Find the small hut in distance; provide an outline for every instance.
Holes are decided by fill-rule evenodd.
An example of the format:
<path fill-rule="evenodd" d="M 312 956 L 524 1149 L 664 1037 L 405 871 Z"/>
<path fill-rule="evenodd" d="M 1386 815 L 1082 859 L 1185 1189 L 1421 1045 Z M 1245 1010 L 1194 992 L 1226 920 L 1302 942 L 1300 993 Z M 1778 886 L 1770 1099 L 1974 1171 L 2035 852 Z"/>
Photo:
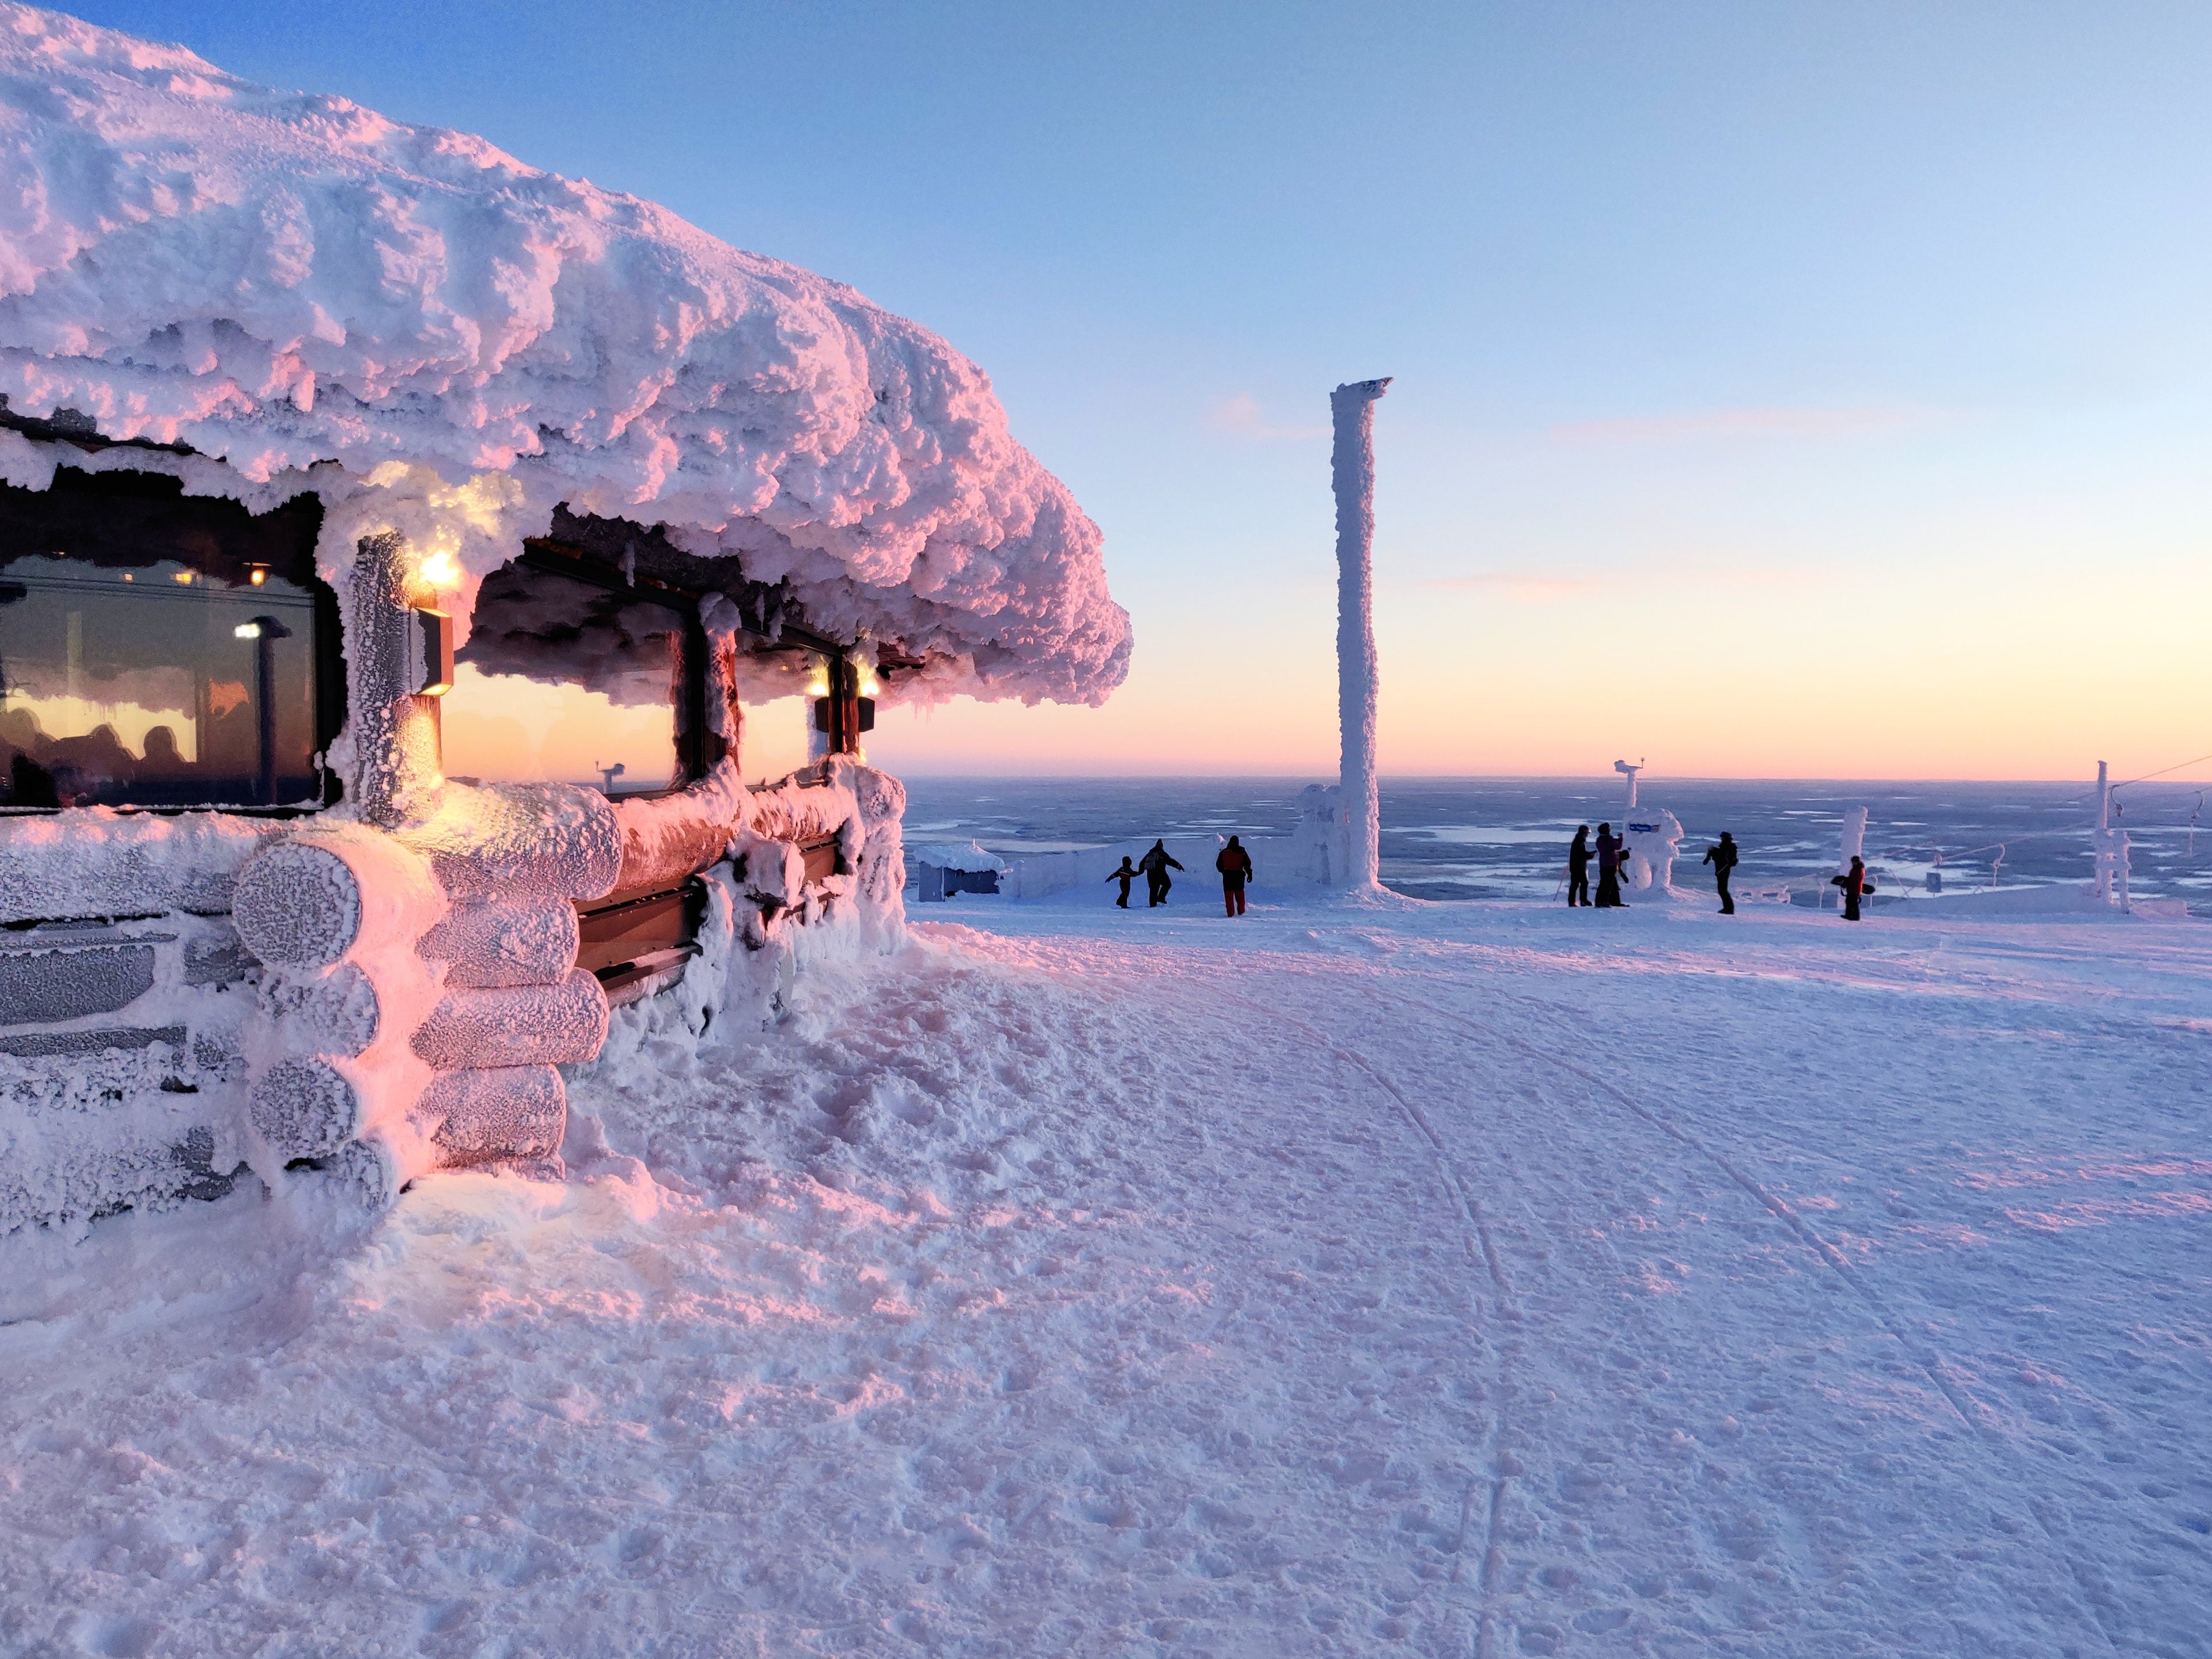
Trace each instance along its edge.
<path fill-rule="evenodd" d="M 862 754 L 876 706 L 955 695 L 1099 702 L 1126 672 L 1128 619 L 1107 593 L 1098 533 L 1060 485 L 1013 441 L 983 375 L 943 342 L 833 282 L 724 246 L 653 204 L 534 171 L 471 136 L 401 126 L 337 99 L 273 93 L 184 52 L 37 12 L 0 39 L 10 83 L 54 94 L 11 111 L 7 188 L 48 205 L 0 318 L 0 1129 L 27 1151 L 0 1173 L 0 1229 L 221 1192 L 241 1176 L 333 1184 L 372 1206 L 437 1168 L 556 1169 L 569 1066 L 641 1040 L 763 1017 L 821 953 L 885 947 L 902 927 L 902 787 Z M 746 708 L 793 694 L 811 700 L 815 759 L 788 776 L 744 781 Z"/>

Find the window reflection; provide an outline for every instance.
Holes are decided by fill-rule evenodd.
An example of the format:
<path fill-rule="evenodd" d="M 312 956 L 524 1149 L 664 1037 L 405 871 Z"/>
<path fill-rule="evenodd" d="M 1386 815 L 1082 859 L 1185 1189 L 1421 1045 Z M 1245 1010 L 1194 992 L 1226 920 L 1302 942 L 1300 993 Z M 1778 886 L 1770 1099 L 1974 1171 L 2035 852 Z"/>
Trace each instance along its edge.
<path fill-rule="evenodd" d="M 678 713 L 682 704 L 684 612 L 628 589 L 610 589 L 520 560 L 488 576 L 479 592 L 467 642 L 457 654 L 456 682 L 441 701 L 444 767 L 447 775 L 489 781 L 558 781 L 587 786 L 613 795 L 658 792 L 680 784 Z"/>
<path fill-rule="evenodd" d="M 0 562 L 0 805 L 19 806 L 313 804 L 321 794 L 316 759 L 315 602 L 313 593 L 263 567 L 238 568 L 232 580 L 172 558 L 118 569 L 112 552 L 98 562 L 53 554 L 19 556 Z"/>

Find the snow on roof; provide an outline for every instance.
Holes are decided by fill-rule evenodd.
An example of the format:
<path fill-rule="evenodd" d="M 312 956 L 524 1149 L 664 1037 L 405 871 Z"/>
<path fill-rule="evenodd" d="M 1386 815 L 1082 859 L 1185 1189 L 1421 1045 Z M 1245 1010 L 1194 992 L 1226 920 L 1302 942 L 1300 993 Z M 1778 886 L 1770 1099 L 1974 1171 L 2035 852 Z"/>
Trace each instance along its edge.
<path fill-rule="evenodd" d="M 500 535 L 459 538 L 465 574 L 477 578 L 514 551 L 512 531 L 541 534 L 552 507 L 666 526 L 669 538 L 695 556 L 738 555 L 750 580 L 786 582 L 817 627 L 872 633 L 933 659 L 925 692 L 1099 702 L 1127 672 L 1129 619 L 1108 593 L 1099 532 L 1064 487 L 1013 439 L 986 375 L 943 340 L 837 283 L 720 242 L 654 204 L 528 167 L 478 137 L 394 122 L 339 97 L 271 91 L 234 77 L 192 54 L 20 4 L 0 3 L 0 392 L 19 416 L 79 410 L 106 436 L 185 444 L 258 484 L 331 460 L 358 483 L 458 501 L 462 516 L 500 517 Z"/>

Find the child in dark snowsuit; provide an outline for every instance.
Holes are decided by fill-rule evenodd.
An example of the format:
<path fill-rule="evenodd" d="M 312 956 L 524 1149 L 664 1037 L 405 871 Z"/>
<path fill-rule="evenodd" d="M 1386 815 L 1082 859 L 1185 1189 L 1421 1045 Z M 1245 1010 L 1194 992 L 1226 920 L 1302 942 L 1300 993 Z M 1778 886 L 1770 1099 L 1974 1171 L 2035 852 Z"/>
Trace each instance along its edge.
<path fill-rule="evenodd" d="M 1224 849 L 1217 857 L 1217 869 L 1222 876 L 1226 915 L 1233 917 L 1245 913 L 1244 887 L 1253 872 L 1252 862 L 1247 850 L 1243 848 L 1238 836 L 1231 836 Z"/>
<path fill-rule="evenodd" d="M 1568 904 L 1571 907 L 1589 905 L 1591 902 L 1588 868 L 1592 854 L 1589 843 L 1589 827 L 1586 824 L 1578 827 L 1569 851 Z"/>
<path fill-rule="evenodd" d="M 1715 867 L 1718 896 L 1721 901 L 1721 915 L 1734 915 L 1735 908 L 1729 888 L 1731 872 L 1738 861 L 1738 852 L 1730 832 L 1723 831 L 1718 845 L 1708 848 L 1703 861 Z"/>
<path fill-rule="evenodd" d="M 1125 854 L 1118 869 L 1111 872 L 1105 879 L 1109 883 L 1119 880 L 1120 885 L 1119 894 L 1115 902 L 1118 908 L 1128 908 L 1131 884 L 1136 879 L 1139 872 L 1133 867 L 1129 857 Z"/>
<path fill-rule="evenodd" d="M 1149 897 L 1148 908 L 1165 903 L 1172 882 L 1167 873 L 1169 867 L 1180 871 L 1185 868 L 1166 851 L 1163 838 L 1138 861 L 1137 869 L 1146 875 Z"/>
<path fill-rule="evenodd" d="M 1861 895 L 1875 891 L 1873 882 L 1866 878 L 1863 859 L 1854 854 L 1848 873 L 1831 878 L 1830 884 L 1843 890 L 1844 908 L 1842 919 L 1850 921 L 1861 921 Z"/>

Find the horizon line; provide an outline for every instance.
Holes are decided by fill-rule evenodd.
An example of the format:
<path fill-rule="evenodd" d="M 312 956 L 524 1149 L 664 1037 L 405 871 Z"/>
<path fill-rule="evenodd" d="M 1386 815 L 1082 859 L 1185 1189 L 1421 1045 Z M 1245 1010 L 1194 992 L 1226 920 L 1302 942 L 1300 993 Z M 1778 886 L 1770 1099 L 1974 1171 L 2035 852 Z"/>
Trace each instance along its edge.
<path fill-rule="evenodd" d="M 1115 781 L 1229 781 L 1326 783 L 1336 781 L 1326 775 L 1303 772 L 1188 771 L 1125 772 L 993 771 L 931 770 L 894 771 L 896 777 L 957 781 L 1111 782 Z M 1923 776 L 1735 775 L 1640 772 L 1639 788 L 1660 782 L 1854 785 L 1881 784 L 2065 786 L 2096 787 L 2094 776 L 2032 778 L 1940 775 Z M 1617 787 L 1618 773 L 1382 773 L 1378 781 L 1383 783 L 1577 781 L 1599 781 Z M 2115 780 L 2112 787 L 2142 787 L 2152 784 L 2179 788 L 2212 783 L 2212 778 Z"/>

